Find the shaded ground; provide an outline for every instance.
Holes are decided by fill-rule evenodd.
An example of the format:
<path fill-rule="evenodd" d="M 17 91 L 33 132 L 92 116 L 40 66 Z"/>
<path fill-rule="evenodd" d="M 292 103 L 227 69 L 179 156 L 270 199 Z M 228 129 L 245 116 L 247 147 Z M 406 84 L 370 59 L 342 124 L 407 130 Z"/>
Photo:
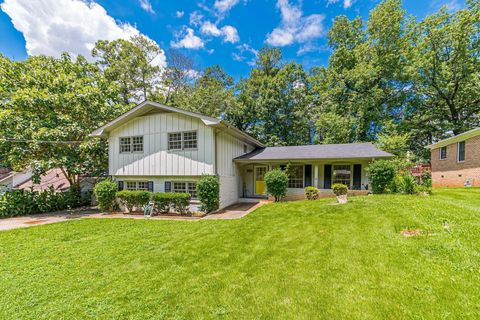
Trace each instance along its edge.
<path fill-rule="evenodd" d="M 227 220 L 170 221 L 125 219 L 82 219 L 24 229 L 0 232 L 0 319 L 147 319 L 279 319 L 476 319 L 480 318 L 480 195 L 480 189 L 437 190 L 432 197 L 389 195 L 350 198 L 349 204 L 332 206 L 333 199 L 294 202 L 265 205 L 241 219 Z M 401 230 L 423 230 L 420 236 L 404 237 Z"/>

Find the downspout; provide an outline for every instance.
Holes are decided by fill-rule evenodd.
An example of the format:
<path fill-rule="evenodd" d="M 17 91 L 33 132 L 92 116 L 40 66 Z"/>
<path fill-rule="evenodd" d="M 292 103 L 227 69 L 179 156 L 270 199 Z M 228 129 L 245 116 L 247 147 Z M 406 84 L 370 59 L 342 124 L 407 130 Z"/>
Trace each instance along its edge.
<path fill-rule="evenodd" d="M 218 158 L 217 147 L 218 131 L 216 128 L 214 131 L 214 160 L 213 167 L 214 175 L 217 176 L 218 176 L 217 165 L 217 160 L 218 162 L 217 156 Z"/>

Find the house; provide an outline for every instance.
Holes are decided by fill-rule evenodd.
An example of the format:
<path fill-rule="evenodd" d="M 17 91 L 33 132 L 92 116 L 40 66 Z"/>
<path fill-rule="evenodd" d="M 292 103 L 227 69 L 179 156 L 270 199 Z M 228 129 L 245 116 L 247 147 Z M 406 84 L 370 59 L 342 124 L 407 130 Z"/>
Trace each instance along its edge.
<path fill-rule="evenodd" d="M 22 184 L 32 178 L 32 170 L 28 169 L 22 172 L 16 172 L 11 170 L 7 168 L 0 168 L 0 194 L 13 189 L 17 188 L 17 186 Z"/>
<path fill-rule="evenodd" d="M 451 187 L 474 186 L 480 186 L 480 127 L 467 132 L 445 139 L 426 147 L 431 150 L 431 160 L 432 182 L 433 187 Z"/>
<path fill-rule="evenodd" d="M 22 172 L 15 172 L 8 169 L 0 168 L 0 194 L 10 190 L 19 189 L 38 191 L 43 191 L 52 187 L 56 191 L 63 192 L 69 189 L 71 185 L 64 172 L 61 168 L 52 168 L 41 175 L 38 183 L 35 183 L 33 179 L 33 173 L 31 169 L 27 169 Z M 93 188 L 96 179 L 89 177 L 83 177 L 80 181 L 80 187 L 82 192 L 90 192 Z"/>
<path fill-rule="evenodd" d="M 315 186 L 322 190 L 322 195 L 331 195 L 331 184 L 338 182 L 346 184 L 356 193 L 368 193 L 368 183 L 365 169 L 370 161 L 380 158 L 388 158 L 392 155 L 378 149 L 371 143 L 296 146 L 286 147 L 266 147 L 259 141 L 222 120 L 153 102 L 146 101 L 93 132 L 92 136 L 107 137 L 109 146 L 109 173 L 118 183 L 120 189 L 140 190 L 148 190 L 156 192 L 187 192 L 196 197 L 196 183 L 202 174 L 218 175 L 220 183 L 220 208 L 249 199 L 266 197 L 265 173 L 273 168 L 289 166 L 290 174 L 288 188 L 287 199 L 304 198 L 304 186 Z"/>

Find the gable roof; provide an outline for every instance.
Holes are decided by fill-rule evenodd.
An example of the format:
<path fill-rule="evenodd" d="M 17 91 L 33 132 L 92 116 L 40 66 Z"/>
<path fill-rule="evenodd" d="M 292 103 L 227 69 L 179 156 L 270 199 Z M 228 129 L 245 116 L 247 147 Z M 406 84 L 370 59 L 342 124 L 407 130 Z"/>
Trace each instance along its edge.
<path fill-rule="evenodd" d="M 275 160 L 296 160 L 329 159 L 375 158 L 386 158 L 393 157 L 393 155 L 383 151 L 374 146 L 372 143 L 352 143 L 350 144 L 332 144 L 314 145 L 294 146 L 272 147 L 256 150 L 250 153 L 238 157 L 233 160 L 238 161 L 246 161 Z"/>
<path fill-rule="evenodd" d="M 473 137 L 480 136 L 480 127 L 479 127 L 455 136 L 442 140 L 425 147 L 431 150 L 434 149 L 442 147 L 458 142 L 468 139 Z"/>
<path fill-rule="evenodd" d="M 89 136 L 103 137 L 108 136 L 109 132 L 135 118 L 156 110 L 179 113 L 199 119 L 206 125 L 222 129 L 227 131 L 234 136 L 242 140 L 250 143 L 258 147 L 265 147 L 262 143 L 249 135 L 233 126 L 226 121 L 211 117 L 198 113 L 185 110 L 179 108 L 173 107 L 150 101 L 145 101 L 101 127 L 92 132 Z"/>

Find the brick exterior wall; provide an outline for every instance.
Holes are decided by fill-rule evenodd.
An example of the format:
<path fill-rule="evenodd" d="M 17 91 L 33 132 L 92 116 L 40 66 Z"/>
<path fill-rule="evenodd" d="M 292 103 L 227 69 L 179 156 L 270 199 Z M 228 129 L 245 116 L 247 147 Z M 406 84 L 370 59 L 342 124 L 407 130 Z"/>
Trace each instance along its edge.
<path fill-rule="evenodd" d="M 433 187 L 463 187 L 468 179 L 473 183 L 473 186 L 480 186 L 480 135 L 466 140 L 465 147 L 465 161 L 461 162 L 457 162 L 458 144 L 454 143 L 447 146 L 447 156 L 445 160 L 440 160 L 440 148 L 438 148 L 431 150 L 432 178 Z"/>

